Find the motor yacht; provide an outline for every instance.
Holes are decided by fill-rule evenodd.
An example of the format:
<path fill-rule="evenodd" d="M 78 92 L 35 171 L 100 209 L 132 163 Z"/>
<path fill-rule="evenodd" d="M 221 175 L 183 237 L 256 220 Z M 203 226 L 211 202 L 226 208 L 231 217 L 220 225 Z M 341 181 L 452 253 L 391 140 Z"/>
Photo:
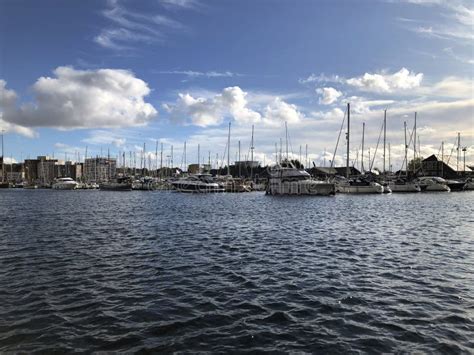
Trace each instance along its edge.
<path fill-rule="evenodd" d="M 58 178 L 54 181 L 52 185 L 51 184 L 52 189 L 63 190 L 73 190 L 77 188 L 78 184 L 78 183 L 71 178 L 69 177 L 65 177 L 63 178 Z"/>
<path fill-rule="evenodd" d="M 434 191 L 443 192 L 449 192 L 450 190 L 446 180 L 440 177 L 420 177 L 413 181 L 418 183 L 420 187 L 422 192 L 430 192 Z"/>
<path fill-rule="evenodd" d="M 269 181 L 267 187 L 267 194 L 274 195 L 334 195 L 336 191 L 334 183 L 320 181 L 312 179 L 310 174 L 304 170 L 297 168 L 291 161 L 284 161 L 270 168 L 269 173 Z"/>
<path fill-rule="evenodd" d="M 226 191 L 223 186 L 214 181 L 213 177 L 209 174 L 195 174 L 187 177 L 176 180 L 170 182 L 175 190 L 182 192 L 209 193 L 222 192 Z"/>

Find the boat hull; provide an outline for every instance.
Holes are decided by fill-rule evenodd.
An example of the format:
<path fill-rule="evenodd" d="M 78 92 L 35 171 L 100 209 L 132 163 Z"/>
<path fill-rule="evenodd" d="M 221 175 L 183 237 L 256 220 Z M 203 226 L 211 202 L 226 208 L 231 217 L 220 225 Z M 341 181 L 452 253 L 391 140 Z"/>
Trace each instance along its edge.
<path fill-rule="evenodd" d="M 379 184 L 373 184 L 369 185 L 339 185 L 337 188 L 337 192 L 341 193 L 354 194 L 382 194 L 384 191 L 384 187 Z"/>
<path fill-rule="evenodd" d="M 405 184 L 391 184 L 389 185 L 392 191 L 392 193 L 414 193 L 419 192 L 422 190 L 421 189 L 418 185 L 409 183 Z"/>
<path fill-rule="evenodd" d="M 109 191 L 131 191 L 132 189 L 132 184 L 121 184 L 113 183 L 107 184 L 103 183 L 105 184 L 100 184 L 99 187 L 100 190 Z"/>
<path fill-rule="evenodd" d="M 281 182 L 274 182 L 270 181 L 268 189 L 268 194 L 273 195 L 296 195 L 319 196 L 325 196 L 334 195 L 336 191 L 335 184 L 331 183 L 308 181 Z"/>
<path fill-rule="evenodd" d="M 77 188 L 77 184 L 53 184 L 52 187 L 52 189 L 57 190 L 73 190 Z"/>
<path fill-rule="evenodd" d="M 183 183 L 177 182 L 173 183 L 172 184 L 176 191 L 186 193 L 216 193 L 225 192 L 225 189 L 217 184 L 197 184 L 189 183 L 181 182 Z"/>

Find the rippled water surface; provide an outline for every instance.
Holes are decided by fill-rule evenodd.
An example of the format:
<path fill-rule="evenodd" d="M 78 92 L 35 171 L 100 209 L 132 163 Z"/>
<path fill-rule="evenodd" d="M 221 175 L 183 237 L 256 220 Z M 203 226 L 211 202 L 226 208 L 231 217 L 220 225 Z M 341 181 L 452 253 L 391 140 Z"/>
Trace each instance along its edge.
<path fill-rule="evenodd" d="M 301 197 L 287 198 L 266 196 L 261 193 L 194 195 L 165 192 L 111 192 L 93 191 L 5 190 L 0 192 L 0 351 L 180 351 L 359 352 L 472 352 L 474 348 L 474 192 L 370 196 Z"/>

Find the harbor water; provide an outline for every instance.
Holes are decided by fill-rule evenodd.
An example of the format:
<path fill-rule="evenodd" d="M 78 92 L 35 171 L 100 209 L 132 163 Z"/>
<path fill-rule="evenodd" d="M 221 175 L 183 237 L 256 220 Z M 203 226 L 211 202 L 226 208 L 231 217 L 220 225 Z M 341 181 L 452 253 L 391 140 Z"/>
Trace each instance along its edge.
<path fill-rule="evenodd" d="M 105 351 L 195 352 L 200 351 L 223 352 L 313 352 L 340 353 L 363 352 L 411 352 L 468 353 L 474 350 L 474 192 L 373 195 L 339 195 L 331 197 L 270 197 L 261 193 L 231 194 L 182 194 L 164 191 L 144 192 L 21 190 L 8 189 L 0 192 L 0 351 L 42 352 Z"/>

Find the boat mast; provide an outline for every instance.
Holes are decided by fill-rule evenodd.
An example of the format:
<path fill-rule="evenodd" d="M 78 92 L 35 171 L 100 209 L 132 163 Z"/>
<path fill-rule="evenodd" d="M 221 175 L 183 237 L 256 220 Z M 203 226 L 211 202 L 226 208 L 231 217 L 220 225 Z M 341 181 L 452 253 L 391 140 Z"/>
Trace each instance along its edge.
<path fill-rule="evenodd" d="M 4 171 L 4 131 L 2 128 L 2 135 L 1 133 L 2 139 L 2 146 L 1 144 L 2 150 L 2 184 L 4 181 L 4 174 L 5 176 Z"/>
<path fill-rule="evenodd" d="M 457 160 L 456 169 L 457 167 L 456 171 L 458 175 L 459 173 L 459 168 L 460 152 L 460 132 L 458 132 L 458 137 L 457 142 L 458 140 L 457 149 Z"/>
<path fill-rule="evenodd" d="M 157 175 L 158 169 L 158 140 L 156 140 L 155 151 L 155 169 L 156 169 L 155 173 L 155 177 L 157 177 L 158 173 Z"/>
<path fill-rule="evenodd" d="M 241 143 L 239 139 L 238 144 L 238 155 L 239 167 L 238 172 L 240 178 L 241 176 Z"/>
<path fill-rule="evenodd" d="M 364 164 L 364 153 L 365 135 L 365 122 L 363 122 L 362 142 L 361 160 L 361 173 L 363 174 L 365 173 Z"/>
<path fill-rule="evenodd" d="M 413 164 L 413 175 L 415 178 L 416 170 L 416 126 L 417 112 L 415 112 L 414 127 L 413 137 L 414 143 L 413 148 L 414 146 Z M 407 163 L 408 165 L 408 162 Z"/>
<path fill-rule="evenodd" d="M 442 141 L 441 146 L 441 156 L 442 160 L 441 163 L 442 161 L 441 168 L 441 176 L 443 179 L 444 175 L 444 141 Z"/>
<path fill-rule="evenodd" d="M 383 171 L 384 177 L 386 174 L 386 115 L 387 109 L 385 109 L 384 112 L 384 136 L 383 153 Z"/>
<path fill-rule="evenodd" d="M 250 177 L 252 181 L 253 179 L 253 169 L 254 151 L 254 125 L 252 125 L 251 145 L 251 172 Z"/>
<path fill-rule="evenodd" d="M 405 156 L 406 174 L 405 174 L 408 179 L 408 164 L 407 157 L 408 153 L 407 136 L 407 128 L 406 121 L 404 121 L 404 128 L 405 146 Z"/>
<path fill-rule="evenodd" d="M 201 171 L 200 166 L 200 144 L 198 144 L 198 173 L 202 172 Z"/>
<path fill-rule="evenodd" d="M 389 172 L 391 175 L 391 145 L 389 141 L 388 146 L 388 166 Z"/>
<path fill-rule="evenodd" d="M 305 162 L 306 168 L 309 168 L 308 159 L 308 144 L 306 144 L 305 149 Z"/>
<path fill-rule="evenodd" d="M 346 178 L 349 178 L 350 172 L 349 162 L 350 142 L 350 103 L 348 103 L 347 106 L 347 132 L 346 136 L 347 144 L 347 148 L 346 167 Z"/>
<path fill-rule="evenodd" d="M 162 180 L 163 174 L 163 143 L 161 143 L 160 158 L 160 177 Z"/>
<path fill-rule="evenodd" d="M 286 159 L 288 162 L 289 157 L 288 144 L 288 134 L 287 123 L 285 120 L 285 128 L 286 144 Z"/>
<path fill-rule="evenodd" d="M 184 164 L 183 171 L 187 171 L 187 163 L 186 159 L 187 161 L 186 154 L 186 141 L 184 141 Z"/>
<path fill-rule="evenodd" d="M 230 140 L 231 126 L 231 122 L 229 122 L 228 135 L 228 140 L 227 144 L 228 148 L 227 155 L 227 175 L 230 175 Z"/>

